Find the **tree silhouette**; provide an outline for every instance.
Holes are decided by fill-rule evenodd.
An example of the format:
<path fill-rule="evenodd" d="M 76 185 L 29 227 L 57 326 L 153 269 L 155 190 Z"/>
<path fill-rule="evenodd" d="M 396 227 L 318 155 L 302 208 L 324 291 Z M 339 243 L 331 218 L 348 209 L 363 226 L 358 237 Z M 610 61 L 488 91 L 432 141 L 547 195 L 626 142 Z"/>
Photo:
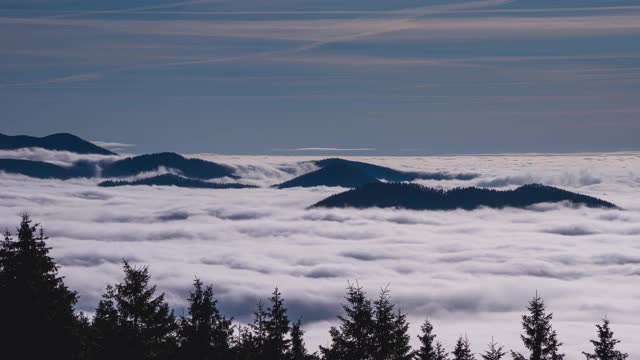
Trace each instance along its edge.
<path fill-rule="evenodd" d="M 217 301 L 214 297 L 213 289 L 211 285 L 204 287 L 202 282 L 196 278 L 193 283 L 194 288 L 189 297 L 189 301 L 188 316 L 183 316 L 180 320 L 179 326 L 180 350 L 181 357 L 188 359 L 199 359 L 206 360 L 226 358 L 230 357 L 230 339 L 233 334 L 232 321 L 223 317 L 217 307 Z"/>
<path fill-rule="evenodd" d="M 96 345 L 103 353 L 99 354 L 99 358 L 108 358 L 124 360 L 132 359 L 163 359 L 170 358 L 175 351 L 176 345 L 175 331 L 177 327 L 173 313 L 169 308 L 164 298 L 164 294 L 155 295 L 156 286 L 149 286 L 150 277 L 147 267 L 134 268 L 124 261 L 125 278 L 123 283 L 118 284 L 114 287 L 108 286 L 107 290 L 99 304 L 94 319 L 94 327 L 97 333 Z"/>
<path fill-rule="evenodd" d="M 320 347 L 320 351 L 327 360 L 368 360 L 373 359 L 373 347 L 372 343 L 374 323 L 372 303 L 366 296 L 362 288 L 353 284 L 349 284 L 347 288 L 347 293 L 346 298 L 347 304 L 342 305 L 345 315 L 339 315 L 338 318 L 340 324 L 338 328 L 332 326 L 329 332 L 331 339 L 331 343 L 328 348 Z"/>
<path fill-rule="evenodd" d="M 416 353 L 415 360 L 437 360 L 437 350 L 436 348 L 437 344 L 435 341 L 436 336 L 433 332 L 433 326 L 429 320 L 425 318 L 425 320 L 421 327 L 421 333 L 418 337 L 420 344 L 420 346 Z"/>
<path fill-rule="evenodd" d="M 438 360 L 448 360 L 448 354 L 441 342 L 437 341 L 439 342 L 436 342 L 435 351 L 435 359 Z"/>
<path fill-rule="evenodd" d="M 602 325 L 596 324 L 598 335 L 598 340 L 590 340 L 594 347 L 594 353 L 589 353 L 583 352 L 587 360 L 623 360 L 627 358 L 628 354 L 619 351 L 615 349 L 616 345 L 621 341 L 614 338 L 613 332 L 609 326 L 609 321 L 605 316 Z"/>
<path fill-rule="evenodd" d="M 289 321 L 287 316 L 287 312 L 282 295 L 276 286 L 270 299 L 270 306 L 267 312 L 267 321 L 265 322 L 266 336 L 264 360 L 277 360 L 284 359 L 290 347 L 290 340 L 286 338 L 290 330 Z"/>
<path fill-rule="evenodd" d="M 528 360 L 561 360 L 565 355 L 559 352 L 559 347 L 563 344 L 557 341 L 557 333 L 552 329 L 551 321 L 553 317 L 552 313 L 547 314 L 545 304 L 541 297 L 536 294 L 529 304 L 527 308 L 530 314 L 522 316 L 522 326 L 525 332 L 521 336 L 522 341 L 530 353 Z M 522 354 L 512 351 L 512 356 L 517 360 L 528 359 Z"/>
<path fill-rule="evenodd" d="M 377 360 L 406 359 L 411 359 L 413 355 L 409 344 L 410 338 L 408 334 L 408 326 L 405 315 L 398 311 L 394 311 L 395 305 L 391 303 L 388 287 L 384 287 L 381 291 L 378 298 L 373 302 L 374 312 L 374 320 L 373 343 L 374 349 L 373 358 Z"/>
<path fill-rule="evenodd" d="M 304 334 L 304 330 L 302 328 L 302 323 L 300 319 L 292 324 L 290 333 L 291 337 L 291 346 L 290 353 L 288 357 L 291 360 L 307 360 L 314 359 L 317 358 L 313 355 L 308 354 L 303 338 Z"/>
<path fill-rule="evenodd" d="M 485 360 L 499 360 L 503 358 L 506 354 L 503 350 L 503 347 L 498 345 L 494 340 L 493 337 L 491 341 L 489 344 L 487 351 L 486 350 L 484 354 L 481 354 L 481 357 Z"/>
<path fill-rule="evenodd" d="M 18 237 L 15 241 L 7 229 L 0 248 L 0 302 L 0 317 L 2 321 L 0 328 L 1 349 L 2 357 L 8 359 L 40 359 L 47 358 L 76 359 L 82 355 L 82 339 L 79 333 L 83 321 L 74 314 L 74 307 L 77 301 L 77 294 L 65 287 L 62 277 L 58 276 L 58 269 L 49 253 L 43 228 L 33 223 L 27 213 L 22 217 L 18 232 Z"/>
<path fill-rule="evenodd" d="M 475 360 L 475 357 L 470 348 L 470 344 L 468 338 L 460 336 L 457 341 L 453 353 L 452 351 L 453 356 L 453 360 Z"/>

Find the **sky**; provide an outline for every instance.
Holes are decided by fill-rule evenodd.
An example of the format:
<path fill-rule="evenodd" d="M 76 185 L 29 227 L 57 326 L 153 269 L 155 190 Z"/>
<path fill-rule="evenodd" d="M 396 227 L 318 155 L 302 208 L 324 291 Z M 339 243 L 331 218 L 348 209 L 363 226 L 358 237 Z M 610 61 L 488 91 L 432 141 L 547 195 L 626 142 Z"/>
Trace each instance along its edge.
<path fill-rule="evenodd" d="M 132 144 L 131 152 L 174 151 L 193 153 L 297 155 L 315 154 L 390 155 L 465 154 L 517 152 L 567 152 L 639 150 L 640 144 L 640 6 L 635 0 L 379 0 L 357 1 L 331 0 L 190 0 L 184 1 L 0 0 L 0 133 L 42 135 L 69 131 L 89 140 Z"/>
<path fill-rule="evenodd" d="M 588 340 L 596 336 L 595 324 L 606 315 L 618 339 L 623 340 L 618 349 L 630 353 L 630 359 L 640 359 L 640 243 L 640 153 L 421 157 L 367 157 L 358 159 L 403 170 L 433 172 L 472 172 L 480 175 L 474 180 L 423 181 L 427 185 L 446 188 L 475 185 L 501 190 L 536 181 L 614 202 L 620 209 L 593 209 L 548 203 L 527 209 L 481 209 L 470 211 L 419 211 L 384 209 L 306 209 L 312 204 L 346 189 L 329 187 L 276 189 L 269 186 L 313 170 L 305 157 L 200 155 L 204 158 L 234 167 L 241 181 L 262 186 L 254 189 L 218 190 L 142 186 L 109 188 L 95 186 L 104 179 L 41 180 L 0 173 L 0 229 L 15 229 L 25 211 L 43 225 L 65 283 L 79 294 L 78 310 L 91 315 L 107 284 L 116 284 L 122 280 L 122 258 L 137 266 L 148 265 L 152 280 L 179 314 L 183 313 L 194 276 L 213 284 L 222 312 L 241 322 L 249 321 L 258 299 L 266 299 L 277 285 L 282 292 L 292 321 L 302 316 L 307 344 L 312 351 L 328 343 L 330 325 L 335 325 L 348 281 L 357 281 L 371 297 L 388 284 L 393 301 L 408 315 L 413 345 L 425 316 L 432 319 L 438 338 L 450 352 L 458 336 L 467 334 L 475 354 L 484 350 L 492 336 L 507 349 L 522 350 L 520 317 L 536 291 L 544 298 L 568 360 L 585 359 L 580 352 L 593 350 Z M 63 165 L 78 159 L 78 155 L 40 150 L 24 150 L 16 152 L 0 151 L 0 156 L 44 160 Z"/>

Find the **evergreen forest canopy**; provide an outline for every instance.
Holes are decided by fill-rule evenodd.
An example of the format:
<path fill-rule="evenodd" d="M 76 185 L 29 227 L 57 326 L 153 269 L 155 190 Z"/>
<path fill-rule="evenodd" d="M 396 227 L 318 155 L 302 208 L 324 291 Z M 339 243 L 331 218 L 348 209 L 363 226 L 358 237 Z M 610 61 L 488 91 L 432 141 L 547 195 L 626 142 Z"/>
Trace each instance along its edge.
<path fill-rule="evenodd" d="M 107 287 L 91 319 L 75 310 L 79 295 L 65 285 L 47 245 L 47 238 L 42 227 L 32 222 L 28 215 L 23 215 L 15 236 L 6 230 L 0 248 L 0 308 L 3 314 L 0 329 L 0 348 L 5 359 L 150 359 L 311 360 L 315 359 L 338 360 L 495 360 L 510 358 L 517 360 L 561 360 L 565 357 L 559 335 L 552 325 L 553 314 L 547 311 L 545 302 L 537 293 L 530 301 L 522 318 L 522 341 L 525 352 L 509 351 L 493 340 L 481 351 L 472 348 L 467 337 L 459 337 L 453 349 L 445 349 L 428 318 L 422 325 L 417 348 L 411 346 L 406 315 L 392 302 L 388 288 L 383 288 L 375 298 L 371 299 L 357 283 L 348 285 L 342 313 L 337 316 L 337 325 L 330 328 L 328 345 L 313 352 L 305 346 L 302 320 L 289 319 L 285 299 L 277 287 L 265 303 L 258 301 L 252 322 L 248 325 L 240 324 L 220 312 L 212 285 L 204 284 L 196 277 L 188 301 L 189 305 L 186 314 L 177 316 L 153 283 L 148 267 L 136 267 L 123 260 L 123 281 Z M 618 349 L 619 340 L 615 337 L 606 316 L 596 327 L 596 337 L 585 348 L 584 357 L 588 360 L 624 360 L 629 356 Z"/>

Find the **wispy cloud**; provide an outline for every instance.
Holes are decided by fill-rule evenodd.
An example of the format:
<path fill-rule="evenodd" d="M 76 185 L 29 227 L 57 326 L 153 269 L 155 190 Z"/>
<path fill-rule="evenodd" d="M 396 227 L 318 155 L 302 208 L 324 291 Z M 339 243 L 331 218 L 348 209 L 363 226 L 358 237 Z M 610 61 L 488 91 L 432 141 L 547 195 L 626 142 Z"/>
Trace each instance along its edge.
<path fill-rule="evenodd" d="M 302 148 L 280 149 L 272 149 L 275 151 L 292 151 L 323 152 L 347 152 L 370 151 L 375 151 L 375 148 L 346 148 L 324 147 L 305 147 L 307 148 Z"/>
<path fill-rule="evenodd" d="M 98 146 L 104 147 L 107 148 L 123 148 L 134 147 L 137 145 L 133 144 L 115 142 L 101 141 L 93 140 L 92 143 Z"/>

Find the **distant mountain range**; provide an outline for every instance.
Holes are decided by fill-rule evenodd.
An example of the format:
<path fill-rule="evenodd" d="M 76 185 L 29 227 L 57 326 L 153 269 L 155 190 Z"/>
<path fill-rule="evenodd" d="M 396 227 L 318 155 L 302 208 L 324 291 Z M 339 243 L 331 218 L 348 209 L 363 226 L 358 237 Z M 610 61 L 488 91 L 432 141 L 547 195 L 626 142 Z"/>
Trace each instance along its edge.
<path fill-rule="evenodd" d="M 89 178 L 94 177 L 126 177 L 135 176 L 142 173 L 155 171 L 161 168 L 170 169 L 178 172 L 188 178 L 201 179 L 209 179 L 225 177 L 236 178 L 233 168 L 223 165 L 198 159 L 188 159 L 174 153 L 161 153 L 137 156 L 111 162 L 107 161 L 91 162 L 86 160 L 78 161 L 68 168 L 41 161 L 10 159 L 0 159 L 0 171 L 39 178 L 48 178 L 64 180 L 83 177 Z"/>
<path fill-rule="evenodd" d="M 459 174 L 439 173 L 411 172 L 401 171 L 382 166 L 336 158 L 322 159 L 312 162 L 321 169 L 300 176 L 275 186 L 279 188 L 302 187 L 329 186 L 335 186 L 352 188 L 371 183 L 376 183 L 382 181 L 394 182 L 413 181 L 418 179 L 427 180 L 470 180 L 476 178 L 477 174 Z"/>
<path fill-rule="evenodd" d="M 95 174 L 95 165 L 84 161 L 75 163 L 73 167 L 64 167 L 49 163 L 40 161 L 36 161 L 15 159 L 0 159 L 0 170 L 8 173 L 19 174 L 35 178 L 46 179 L 48 178 L 66 180 L 71 178 L 84 177 L 93 177 Z"/>
<path fill-rule="evenodd" d="M 372 183 L 364 186 L 331 196 L 317 203 L 311 207 L 342 208 L 350 207 L 355 208 L 400 208 L 418 210 L 445 210 L 462 209 L 471 210 L 481 207 L 500 208 L 509 207 L 522 208 L 541 203 L 569 202 L 578 205 L 601 208 L 616 208 L 614 204 L 592 197 L 567 191 L 553 187 L 536 184 L 525 185 L 513 190 L 500 191 L 496 190 L 472 187 L 443 190 L 426 187 L 415 184 L 401 183 Z"/>
<path fill-rule="evenodd" d="M 12 136 L 0 134 L 0 150 L 13 150 L 25 148 L 41 148 L 49 150 L 62 151 L 66 151 L 83 154 L 116 155 L 115 153 L 68 133 L 60 133 L 42 137 L 37 137 L 22 135 Z"/>
<path fill-rule="evenodd" d="M 230 189 L 251 188 L 255 188 L 255 186 L 236 183 L 213 183 L 195 179 L 191 179 L 171 174 L 165 174 L 132 181 L 105 181 L 98 184 L 98 186 L 105 187 L 132 186 L 146 185 L 149 186 L 173 186 L 187 188 L 218 189 Z"/>
<path fill-rule="evenodd" d="M 231 167 L 199 159 L 189 159 L 175 153 L 165 152 L 131 157 L 106 164 L 102 168 L 102 177 L 123 177 L 134 176 L 140 173 L 145 172 L 155 171 L 161 168 L 174 169 L 180 172 L 184 176 L 189 178 L 204 179 L 209 179 L 225 177 L 235 178 L 234 171 Z"/>

